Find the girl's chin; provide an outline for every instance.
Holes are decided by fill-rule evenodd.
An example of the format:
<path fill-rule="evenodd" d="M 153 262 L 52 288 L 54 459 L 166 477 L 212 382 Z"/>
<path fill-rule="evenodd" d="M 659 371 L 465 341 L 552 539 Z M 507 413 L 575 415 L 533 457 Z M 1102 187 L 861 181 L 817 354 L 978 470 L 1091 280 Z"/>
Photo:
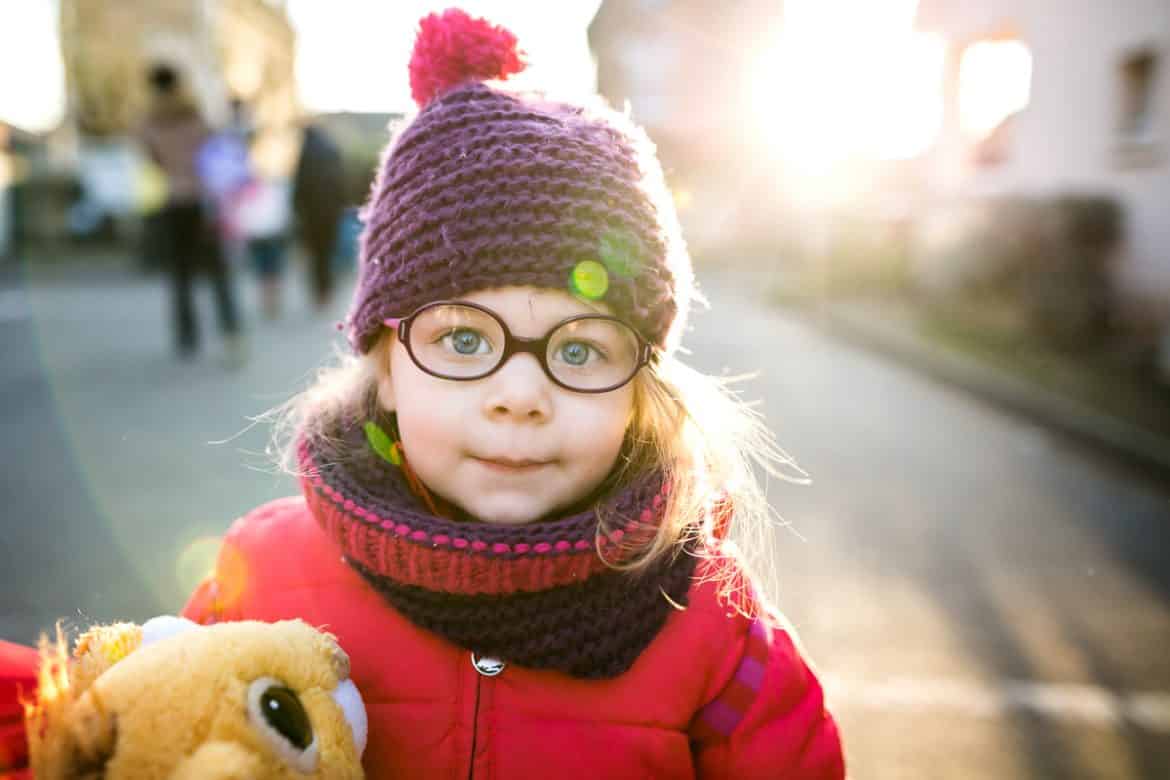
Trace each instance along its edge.
<path fill-rule="evenodd" d="M 503 501 L 483 501 L 481 496 L 481 500 L 473 501 L 461 505 L 464 511 L 481 522 L 500 525 L 524 525 L 536 522 L 548 514 L 548 508 L 534 504 L 530 501 L 519 502 Z"/>
<path fill-rule="evenodd" d="M 513 526 L 526 525 L 537 521 L 544 515 L 540 514 L 503 512 L 484 512 L 480 513 L 470 512 L 472 516 L 481 522 L 497 525 L 515 525 Z"/>

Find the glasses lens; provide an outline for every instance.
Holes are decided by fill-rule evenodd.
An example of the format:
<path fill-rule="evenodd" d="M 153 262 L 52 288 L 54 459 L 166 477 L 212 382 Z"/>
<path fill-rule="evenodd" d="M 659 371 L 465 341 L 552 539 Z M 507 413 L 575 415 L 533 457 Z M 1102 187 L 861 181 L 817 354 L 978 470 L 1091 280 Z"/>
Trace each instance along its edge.
<path fill-rule="evenodd" d="M 632 377 L 637 369 L 640 350 L 638 338 L 631 328 L 615 320 L 586 318 L 569 322 L 556 329 L 550 338 L 546 360 L 550 370 L 558 380 L 567 386 L 581 390 L 598 390 L 622 384 Z"/>
<path fill-rule="evenodd" d="M 424 309 L 411 323 L 409 335 L 411 349 L 417 361 L 427 370 L 443 376 L 455 378 L 471 378 L 481 376 L 494 369 L 502 354 L 505 340 L 503 330 L 495 319 L 480 310 L 466 306 L 445 304 Z"/>

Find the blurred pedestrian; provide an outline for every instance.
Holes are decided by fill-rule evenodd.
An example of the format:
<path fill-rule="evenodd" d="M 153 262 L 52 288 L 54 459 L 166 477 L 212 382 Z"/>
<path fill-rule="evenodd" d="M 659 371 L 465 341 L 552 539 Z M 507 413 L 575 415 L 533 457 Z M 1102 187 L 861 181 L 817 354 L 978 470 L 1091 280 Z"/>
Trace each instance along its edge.
<path fill-rule="evenodd" d="M 159 167 L 166 180 L 166 201 L 158 217 L 160 244 L 165 248 L 171 277 L 175 348 L 180 357 L 187 358 L 198 352 L 200 336 L 193 297 L 194 278 L 203 270 L 210 275 L 214 290 L 219 323 L 229 363 L 238 364 L 244 358 L 240 323 L 228 264 L 222 247 L 213 229 L 213 216 L 207 207 L 207 196 L 197 170 L 197 157 L 202 146 L 212 135 L 176 67 L 160 62 L 147 72 L 152 103 L 140 131 L 140 137 L 150 157 Z"/>
<path fill-rule="evenodd" d="M 293 181 L 293 207 L 299 238 L 308 256 L 308 266 L 315 307 L 324 309 L 331 301 L 334 288 L 333 258 L 337 250 L 338 234 L 344 212 L 345 182 L 342 156 L 339 148 L 322 127 L 311 122 L 304 126 L 303 141 Z"/>
<path fill-rule="evenodd" d="M 234 230 L 242 239 L 247 255 L 260 282 L 262 312 L 267 319 L 277 319 L 282 311 L 283 283 L 290 223 L 289 189 L 286 182 L 256 175 L 234 193 L 231 199 L 231 207 Z"/>
<path fill-rule="evenodd" d="M 227 124 L 213 133 L 201 146 L 197 154 L 197 171 L 205 193 L 220 211 L 228 211 L 226 203 L 236 191 L 247 184 L 253 177 L 250 155 L 251 129 L 247 116 L 247 109 L 242 100 L 235 98 L 231 102 L 231 116 Z M 227 221 L 220 219 L 221 227 L 228 227 Z"/>
<path fill-rule="evenodd" d="M 230 122 L 205 143 L 200 154 L 201 177 L 217 204 L 217 223 L 222 240 L 234 257 L 249 262 L 260 281 L 261 307 L 266 319 L 276 319 L 281 312 L 282 280 L 290 217 L 287 184 L 265 178 L 257 173 L 251 151 L 256 135 L 247 104 L 241 98 L 232 98 Z"/>

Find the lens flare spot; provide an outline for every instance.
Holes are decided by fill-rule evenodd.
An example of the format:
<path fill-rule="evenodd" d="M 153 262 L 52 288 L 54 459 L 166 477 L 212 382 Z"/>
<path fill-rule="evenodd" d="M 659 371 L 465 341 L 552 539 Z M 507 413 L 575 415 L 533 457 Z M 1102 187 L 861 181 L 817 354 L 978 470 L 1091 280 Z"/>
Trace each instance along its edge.
<path fill-rule="evenodd" d="M 367 440 L 373 450 L 386 461 L 395 466 L 401 466 L 402 458 L 398 442 L 394 441 L 378 424 L 372 421 L 367 421 L 363 427 Z"/>
<path fill-rule="evenodd" d="M 242 552 L 230 543 L 225 543 L 220 552 L 215 574 L 215 578 L 218 585 L 216 605 L 218 609 L 234 608 L 244 592 L 249 580 L 248 564 Z"/>
<path fill-rule="evenodd" d="M 575 294 L 590 300 L 598 300 L 602 298 L 608 289 L 609 283 L 608 272 L 605 266 L 595 260 L 585 260 L 575 266 L 570 275 L 570 288 Z"/>
<path fill-rule="evenodd" d="M 629 278 L 637 275 L 640 271 L 639 253 L 635 239 L 628 231 L 620 230 L 609 230 L 600 238 L 598 250 L 600 259 L 609 272 L 624 278 Z"/>
<path fill-rule="evenodd" d="M 216 562 L 221 546 L 221 539 L 217 537 L 200 537 L 190 542 L 179 554 L 176 565 L 176 577 L 182 592 L 189 593 L 203 581 L 216 572 Z"/>

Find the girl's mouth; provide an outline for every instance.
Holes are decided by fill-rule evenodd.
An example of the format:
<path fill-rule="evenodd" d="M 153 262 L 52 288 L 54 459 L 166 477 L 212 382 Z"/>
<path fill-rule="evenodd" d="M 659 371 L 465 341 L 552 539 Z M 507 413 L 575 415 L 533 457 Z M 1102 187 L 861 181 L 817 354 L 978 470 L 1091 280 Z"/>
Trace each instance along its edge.
<path fill-rule="evenodd" d="M 474 460 L 488 468 L 501 472 L 514 473 L 522 473 L 536 470 L 551 463 L 551 461 L 544 461 L 528 459 L 515 459 L 504 457 L 484 457 L 472 456 Z"/>

